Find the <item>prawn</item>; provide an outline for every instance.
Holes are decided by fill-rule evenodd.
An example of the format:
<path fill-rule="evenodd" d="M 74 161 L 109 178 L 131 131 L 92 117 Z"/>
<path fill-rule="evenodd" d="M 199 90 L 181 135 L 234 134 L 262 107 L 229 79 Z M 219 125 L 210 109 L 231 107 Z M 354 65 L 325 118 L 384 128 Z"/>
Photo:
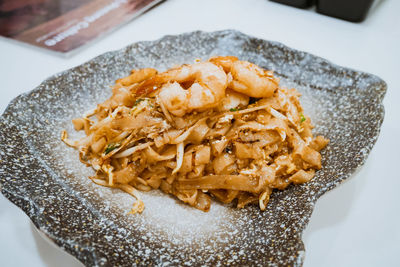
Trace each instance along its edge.
<path fill-rule="evenodd" d="M 245 61 L 236 61 L 232 63 L 230 72 L 232 76 L 232 80 L 230 83 L 229 87 L 235 91 L 245 94 L 251 97 L 261 98 L 268 97 L 272 96 L 275 90 L 278 88 L 279 80 L 273 76 L 273 72 L 265 70 L 252 63 Z"/>
<path fill-rule="evenodd" d="M 210 62 L 202 62 L 191 65 L 185 65 L 178 69 L 174 69 L 162 74 L 159 78 L 167 83 L 161 87 L 159 94 L 159 99 L 169 112 L 176 116 L 182 116 L 192 110 L 204 110 L 204 109 L 217 107 L 225 96 L 225 91 L 228 84 L 227 76 L 221 68 Z M 185 85 L 191 84 L 187 90 L 184 86 Z"/>
<path fill-rule="evenodd" d="M 265 70 L 252 63 L 245 61 L 238 60 L 238 58 L 233 56 L 221 56 L 217 57 L 209 58 L 209 61 L 218 66 L 222 67 L 227 74 L 229 78 L 229 83 L 228 87 L 232 89 L 237 92 L 242 93 L 248 96 L 260 98 L 265 97 L 270 97 L 277 88 L 279 83 L 279 79 L 273 77 L 273 72 Z"/>
<path fill-rule="evenodd" d="M 218 66 L 222 67 L 227 74 L 231 71 L 232 64 L 237 61 L 238 61 L 238 58 L 234 56 L 216 56 L 218 57 L 213 57 L 209 59 L 210 62 Z"/>

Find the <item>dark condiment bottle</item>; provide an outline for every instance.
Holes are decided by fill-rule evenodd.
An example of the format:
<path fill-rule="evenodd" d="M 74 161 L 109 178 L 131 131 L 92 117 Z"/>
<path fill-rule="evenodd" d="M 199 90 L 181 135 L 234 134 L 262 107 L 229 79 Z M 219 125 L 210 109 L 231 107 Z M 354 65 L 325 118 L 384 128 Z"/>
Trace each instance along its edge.
<path fill-rule="evenodd" d="M 316 6 L 316 10 L 318 13 L 338 18 L 346 20 L 353 22 L 360 22 L 364 20 L 374 0 L 317 0 Z"/>
<path fill-rule="evenodd" d="M 269 0 L 271 1 L 279 3 L 296 7 L 301 8 L 306 8 L 311 7 L 314 3 L 316 1 L 312 0 Z"/>

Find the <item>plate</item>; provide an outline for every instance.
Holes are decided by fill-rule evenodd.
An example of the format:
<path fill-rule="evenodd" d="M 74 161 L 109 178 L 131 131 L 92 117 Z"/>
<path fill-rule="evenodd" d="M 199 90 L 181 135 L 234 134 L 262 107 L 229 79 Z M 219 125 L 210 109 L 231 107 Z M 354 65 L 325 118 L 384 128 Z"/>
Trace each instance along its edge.
<path fill-rule="evenodd" d="M 255 38 L 233 30 L 225 30 L 211 33 L 198 31 L 174 36 L 167 36 L 155 41 L 138 42 L 120 50 L 106 53 L 74 68 L 52 76 L 35 89 L 14 99 L 0 118 L 0 187 L 3 194 L 29 216 L 37 228 L 48 236 L 56 244 L 88 266 L 144 265 L 239 265 L 302 266 L 305 248 L 301 238 L 318 198 L 351 176 L 364 162 L 377 139 L 384 114 L 382 102 L 386 89 L 385 82 L 373 75 L 338 66 L 316 56 L 287 47 L 282 44 Z M 180 203 L 173 198 L 157 191 L 141 194 L 147 209 L 140 215 L 127 214 L 134 200 L 128 195 L 119 191 L 94 185 L 87 177 L 93 174 L 92 170 L 79 162 L 77 152 L 63 144 L 60 139 L 62 129 L 66 129 L 74 138 L 79 136 L 73 130 L 71 120 L 108 98 L 111 93 L 110 87 L 117 78 L 125 76 L 134 68 L 151 67 L 164 70 L 176 64 L 191 63 L 197 58 L 205 59 L 217 55 L 232 55 L 272 70 L 280 77 L 282 86 L 297 88 L 302 94 L 301 103 L 315 126 L 314 134 L 321 134 L 331 140 L 327 148 L 322 151 L 323 167 L 309 184 L 290 186 L 286 190 L 273 192 L 267 211 L 261 212 L 255 205 L 240 210 L 214 201 L 210 212 L 205 213 Z"/>

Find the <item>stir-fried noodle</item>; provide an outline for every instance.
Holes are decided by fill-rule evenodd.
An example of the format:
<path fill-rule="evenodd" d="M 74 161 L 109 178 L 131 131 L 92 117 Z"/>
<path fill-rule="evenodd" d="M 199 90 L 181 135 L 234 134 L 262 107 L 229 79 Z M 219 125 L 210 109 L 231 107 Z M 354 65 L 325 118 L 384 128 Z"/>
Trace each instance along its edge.
<path fill-rule="evenodd" d="M 79 150 L 80 160 L 97 171 L 91 181 L 103 186 L 118 188 L 134 196 L 137 200 L 131 212 L 142 212 L 144 207 L 137 190 L 144 191 L 159 189 L 200 210 L 209 211 L 212 196 L 224 203 L 236 202 L 238 209 L 255 202 L 261 210 L 265 209 L 273 189 L 283 190 L 291 183 L 298 184 L 305 183 L 314 177 L 315 171 L 321 168 L 321 156 L 319 152 L 329 141 L 321 136 L 313 137 L 310 118 L 305 115 L 299 101 L 300 94 L 294 89 L 279 88 L 279 81 L 273 74 L 251 63 L 229 56 L 212 58 L 207 61 L 182 66 L 160 73 L 151 68 L 135 70 L 127 77 L 117 80 L 113 88 L 113 95 L 106 101 L 73 122 L 75 129 L 85 131 L 86 137 L 76 141 L 69 140 L 66 132 L 62 132 L 62 139 L 66 144 Z"/>

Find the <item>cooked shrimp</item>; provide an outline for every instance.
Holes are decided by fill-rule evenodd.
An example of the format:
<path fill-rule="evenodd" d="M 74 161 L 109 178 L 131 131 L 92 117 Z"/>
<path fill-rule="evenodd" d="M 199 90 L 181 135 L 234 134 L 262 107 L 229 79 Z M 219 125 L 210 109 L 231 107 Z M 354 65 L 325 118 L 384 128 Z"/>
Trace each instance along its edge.
<path fill-rule="evenodd" d="M 159 94 L 160 99 L 166 108 L 169 112 L 176 116 L 181 117 L 185 114 L 188 108 L 188 92 L 181 87 L 179 83 L 175 82 L 173 82 L 162 87 L 162 88 Z"/>
<path fill-rule="evenodd" d="M 226 73 L 229 73 L 234 62 L 238 61 L 238 58 L 234 56 L 217 56 L 219 57 L 214 57 L 209 59 L 210 62 L 214 64 L 223 68 Z"/>
<path fill-rule="evenodd" d="M 159 95 L 161 100 L 169 112 L 176 116 L 182 116 L 187 112 L 193 110 L 202 110 L 218 106 L 225 95 L 225 91 L 228 83 L 226 75 L 222 69 L 209 62 L 202 62 L 191 65 L 184 65 L 179 69 L 175 69 L 162 74 L 164 79 L 168 78 L 168 82 L 173 82 L 167 84 L 162 87 Z M 179 83 L 193 82 L 192 85 L 186 90 Z"/>
<path fill-rule="evenodd" d="M 227 77 L 223 70 L 213 64 L 209 62 L 203 62 L 201 63 L 193 64 L 190 72 L 195 75 L 195 81 L 189 89 L 191 95 L 189 101 L 189 108 L 194 109 L 203 108 L 207 108 L 216 107 L 221 99 L 225 96 L 225 92 L 227 85 Z"/>
<path fill-rule="evenodd" d="M 245 61 L 236 61 L 232 63 L 231 72 L 233 79 L 229 86 L 232 89 L 236 91 L 247 95 L 251 97 L 255 97 L 259 98 L 272 96 L 273 93 L 278 87 L 279 80 L 273 77 L 273 73 L 265 70 L 252 63 Z"/>

